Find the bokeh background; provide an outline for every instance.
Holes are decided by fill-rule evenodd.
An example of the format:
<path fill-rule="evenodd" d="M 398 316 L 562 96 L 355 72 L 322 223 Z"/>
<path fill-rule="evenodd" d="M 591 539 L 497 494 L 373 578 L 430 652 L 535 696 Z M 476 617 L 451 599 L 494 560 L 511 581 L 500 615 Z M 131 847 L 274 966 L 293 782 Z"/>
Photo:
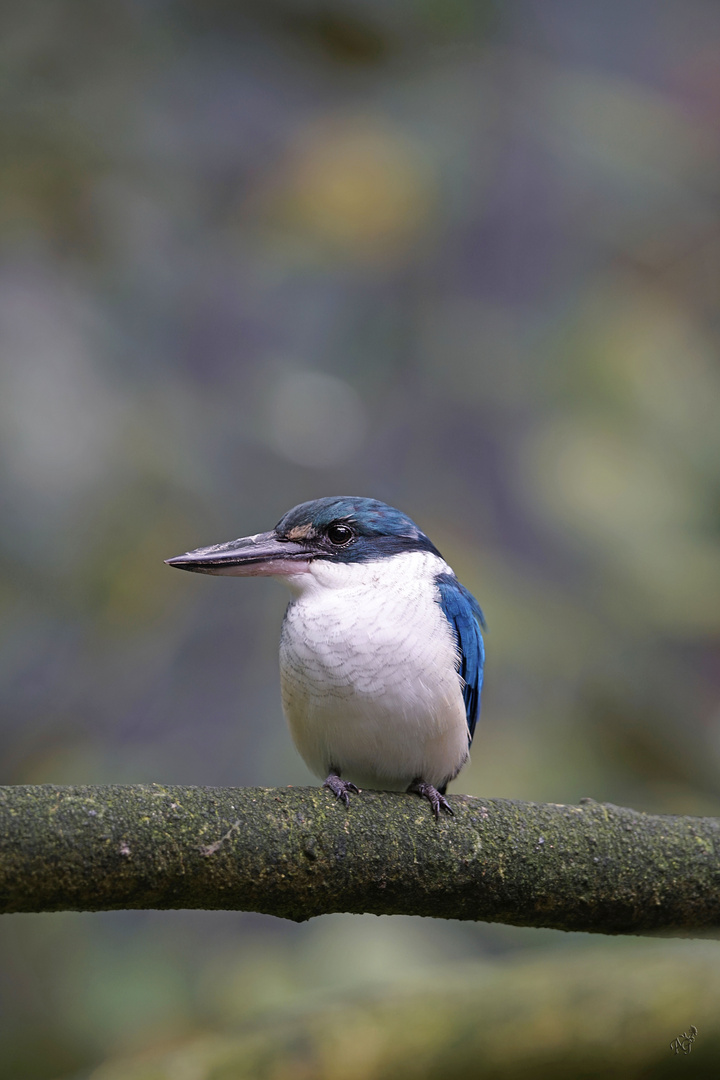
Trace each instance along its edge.
<path fill-rule="evenodd" d="M 587 796 L 658 812 L 720 815 L 720 5 L 706 0 L 283 0 L 4 0 L 0 9 L 0 546 L 0 782 L 286 785 L 313 782 L 292 748 L 280 711 L 276 648 L 286 594 L 275 582 L 198 578 L 163 567 L 165 556 L 271 527 L 295 502 L 328 494 L 367 494 L 398 506 L 419 522 L 483 605 L 489 624 L 486 692 L 471 764 L 454 787 L 472 794 L 564 802 Z M 717 943 L 623 942 L 550 932 L 394 918 L 330 917 L 300 927 L 234 912 L 8 916 L 0 923 L 0 1078 L 229 1077 L 191 1054 L 233 1033 L 325 1021 L 335 1007 L 475 979 L 478 1025 L 487 999 L 503 999 L 503 1051 L 480 1047 L 486 1075 L 512 1075 L 518 1045 L 544 1045 L 548 1076 L 560 1076 L 589 1011 L 602 1020 L 590 1061 L 622 1044 L 614 1075 L 665 1076 L 670 1040 L 695 1022 L 698 1047 L 681 1064 L 715 1075 L 688 972 L 720 962 Z M 345 1048 L 337 1076 L 393 1076 L 376 1035 L 390 1015 L 382 1011 Z M 302 1040 L 287 1049 L 288 1077 L 325 1076 Z M 428 1056 L 410 1049 L 414 1077 L 451 1057 L 452 1032 Z M 676 995 L 659 1021 L 658 986 Z M 434 1076 L 481 1075 L 447 1063 Z M 720 1001 L 698 976 L 711 1014 Z M 652 1029 L 645 1057 L 629 1052 Z M 598 1001 L 570 1017 L 584 993 Z"/>

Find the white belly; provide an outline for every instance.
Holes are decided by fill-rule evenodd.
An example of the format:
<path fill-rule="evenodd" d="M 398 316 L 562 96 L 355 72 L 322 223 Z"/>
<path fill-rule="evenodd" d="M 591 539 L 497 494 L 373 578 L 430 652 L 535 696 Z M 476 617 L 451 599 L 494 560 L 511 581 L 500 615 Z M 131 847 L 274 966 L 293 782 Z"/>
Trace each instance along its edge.
<path fill-rule="evenodd" d="M 302 582 L 290 583 L 299 594 L 287 610 L 281 638 L 280 655 L 283 706 L 294 742 L 304 760 L 316 775 L 324 778 L 332 768 L 360 786 L 403 790 L 417 777 L 439 787 L 457 774 L 468 757 L 468 733 L 454 636 L 436 600 L 435 574 L 448 571 L 446 564 L 431 553 L 410 552 L 384 561 L 346 565 L 317 560 Z"/>

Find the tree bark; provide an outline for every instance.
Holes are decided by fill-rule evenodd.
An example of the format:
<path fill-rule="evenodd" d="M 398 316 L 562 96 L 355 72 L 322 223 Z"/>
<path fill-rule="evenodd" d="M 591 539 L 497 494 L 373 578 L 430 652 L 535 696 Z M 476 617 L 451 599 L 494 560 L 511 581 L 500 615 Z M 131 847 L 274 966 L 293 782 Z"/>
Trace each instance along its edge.
<path fill-rule="evenodd" d="M 256 911 L 299 921 L 330 912 L 398 913 L 616 934 L 641 934 L 660 931 L 691 935 L 720 927 L 720 819 L 658 816 L 585 800 L 576 806 L 451 796 L 454 816 L 435 821 L 427 803 L 411 795 L 368 791 L 353 797 L 347 810 L 326 790 L 313 788 L 223 789 L 154 785 L 71 787 L 41 786 L 0 787 L 0 912 L 192 908 Z"/>

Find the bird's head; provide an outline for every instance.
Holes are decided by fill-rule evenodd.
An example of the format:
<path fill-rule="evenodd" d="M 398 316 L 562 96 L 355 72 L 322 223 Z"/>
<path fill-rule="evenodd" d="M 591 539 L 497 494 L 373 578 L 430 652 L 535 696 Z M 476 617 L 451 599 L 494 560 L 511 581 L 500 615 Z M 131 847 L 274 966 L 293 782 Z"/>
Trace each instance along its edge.
<path fill-rule="evenodd" d="M 317 559 L 347 564 L 378 560 L 409 551 L 422 551 L 439 554 L 430 541 L 405 514 L 379 501 L 367 498 L 343 496 L 323 498 L 299 504 L 283 516 L 273 530 L 192 551 L 166 561 L 170 566 L 207 574 L 242 576 L 291 576 L 306 573 Z"/>

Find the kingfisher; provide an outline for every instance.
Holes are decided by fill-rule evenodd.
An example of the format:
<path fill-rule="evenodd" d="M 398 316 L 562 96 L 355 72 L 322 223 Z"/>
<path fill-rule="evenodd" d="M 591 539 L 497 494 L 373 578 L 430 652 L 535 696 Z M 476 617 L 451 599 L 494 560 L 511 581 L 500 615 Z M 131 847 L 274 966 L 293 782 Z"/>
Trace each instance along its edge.
<path fill-rule="evenodd" d="M 447 787 L 467 761 L 479 713 L 484 661 L 484 616 L 476 599 L 461 583 L 427 536 L 402 512 L 373 498 L 342 496 L 305 501 L 287 512 L 272 530 L 203 548 L 166 560 L 170 566 L 203 574 L 276 577 L 288 585 L 292 594 L 282 625 L 280 648 L 282 703 L 294 744 L 308 767 L 344 805 L 363 788 L 407 791 L 428 800 L 436 819 L 453 811 L 445 796 Z"/>

